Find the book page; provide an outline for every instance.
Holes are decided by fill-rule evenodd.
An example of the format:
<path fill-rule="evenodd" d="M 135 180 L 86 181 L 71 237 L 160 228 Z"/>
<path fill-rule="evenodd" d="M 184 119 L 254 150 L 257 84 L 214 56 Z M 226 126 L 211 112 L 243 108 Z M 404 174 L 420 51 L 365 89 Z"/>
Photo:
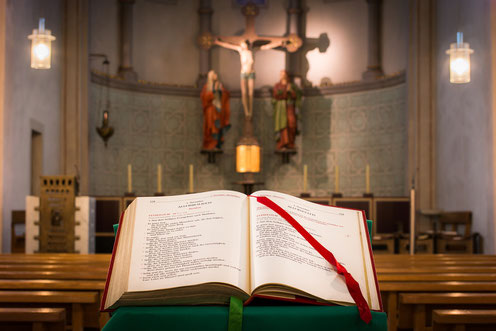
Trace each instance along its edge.
<path fill-rule="evenodd" d="M 271 209 L 257 202 L 253 196 L 266 196 L 285 210 L 319 242 L 333 254 L 339 263 L 343 265 L 359 284 L 363 295 L 371 308 L 379 310 L 380 306 L 371 261 L 362 212 L 353 210 L 319 205 L 284 194 L 270 191 L 257 191 L 250 198 L 250 210 L 251 218 L 250 227 L 252 232 L 251 243 L 251 274 L 252 288 L 271 283 L 289 286 L 325 300 L 354 304 L 343 277 L 337 274 L 334 269 L 288 222 Z"/>
<path fill-rule="evenodd" d="M 137 204 L 129 280 L 129 291 L 141 291 L 163 289 L 212 282 L 228 283 L 249 292 L 249 277 L 247 253 L 248 248 L 247 199 L 244 194 L 231 191 L 212 191 L 203 193 L 166 197 L 138 198 Z"/>

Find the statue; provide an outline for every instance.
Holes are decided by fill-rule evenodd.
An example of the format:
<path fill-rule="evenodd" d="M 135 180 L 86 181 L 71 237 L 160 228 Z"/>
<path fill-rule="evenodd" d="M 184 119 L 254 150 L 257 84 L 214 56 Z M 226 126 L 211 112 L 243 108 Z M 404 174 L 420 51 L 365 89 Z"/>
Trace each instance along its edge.
<path fill-rule="evenodd" d="M 222 41 L 220 38 L 215 38 L 214 44 L 237 51 L 240 55 L 241 67 L 240 81 L 241 85 L 242 102 L 245 115 L 247 118 L 251 118 L 253 111 L 253 95 L 255 74 L 254 67 L 254 52 L 258 50 L 266 50 L 278 47 L 283 45 L 284 41 L 280 40 L 272 41 L 259 47 L 254 47 L 249 40 L 242 40 L 239 44 Z"/>
<path fill-rule="evenodd" d="M 280 74 L 280 81 L 274 85 L 272 102 L 274 107 L 275 127 L 276 139 L 277 143 L 276 150 L 295 149 L 295 139 L 298 132 L 297 129 L 297 110 L 300 106 L 301 100 L 301 91 L 295 84 L 290 82 L 287 71 L 282 70 Z"/>
<path fill-rule="evenodd" d="M 243 34 L 235 36 L 213 36 L 208 30 L 198 37 L 199 43 L 204 50 L 209 50 L 214 44 L 226 48 L 237 51 L 240 55 L 241 65 L 241 95 L 244 115 L 243 135 L 239 141 L 237 147 L 248 146 L 259 146 L 258 142 L 254 136 L 252 119 L 253 115 L 253 107 L 254 85 L 255 74 L 254 69 L 254 52 L 258 50 L 263 50 L 274 49 L 279 47 L 284 48 L 290 53 L 295 52 L 301 47 L 302 41 L 297 34 L 293 33 L 283 37 L 259 36 L 255 30 L 255 19 L 259 12 L 258 7 L 250 1 L 242 8 L 242 12 L 246 20 L 246 26 Z M 247 179 L 250 174 L 245 174 L 245 181 L 253 182 L 253 179 Z"/>
<path fill-rule="evenodd" d="M 229 122 L 230 116 L 230 106 L 229 101 L 230 95 L 219 80 L 217 75 L 214 70 L 209 70 L 207 77 L 207 81 L 202 90 L 201 95 L 204 119 L 203 130 L 203 150 L 213 150 L 221 148 L 224 138 L 224 134 L 231 126 Z"/>

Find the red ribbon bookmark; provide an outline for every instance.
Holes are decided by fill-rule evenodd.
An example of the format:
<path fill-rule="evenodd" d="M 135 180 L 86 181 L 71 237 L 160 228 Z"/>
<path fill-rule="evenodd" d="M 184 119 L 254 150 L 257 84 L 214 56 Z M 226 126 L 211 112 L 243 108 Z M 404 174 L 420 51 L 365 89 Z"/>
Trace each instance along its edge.
<path fill-rule="evenodd" d="M 368 324 L 371 320 L 372 316 L 369 307 L 362 294 L 358 283 L 346 269 L 346 268 L 339 264 L 332 253 L 323 246 L 309 233 L 288 213 L 278 205 L 268 198 L 266 197 L 261 197 L 257 196 L 256 198 L 258 202 L 273 210 L 282 217 L 298 231 L 307 241 L 313 248 L 317 250 L 320 255 L 328 261 L 331 265 L 335 267 L 336 271 L 345 278 L 346 285 L 351 296 L 354 300 L 358 308 L 361 319 Z"/>

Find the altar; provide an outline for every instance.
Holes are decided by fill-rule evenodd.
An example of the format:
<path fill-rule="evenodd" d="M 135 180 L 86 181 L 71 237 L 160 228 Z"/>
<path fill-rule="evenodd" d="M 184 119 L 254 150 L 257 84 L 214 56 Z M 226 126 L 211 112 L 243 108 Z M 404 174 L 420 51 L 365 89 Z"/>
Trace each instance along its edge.
<path fill-rule="evenodd" d="M 256 299 L 244 308 L 239 301 L 231 299 L 231 306 L 167 306 L 145 307 L 121 307 L 114 311 L 111 318 L 104 327 L 104 331 L 136 329 L 145 330 L 156 330 L 160 329 L 173 330 L 227 330 L 231 331 L 268 330 L 315 330 L 387 330 L 388 319 L 385 312 L 371 311 L 372 319 L 368 324 L 361 320 L 356 306 L 327 306 L 303 305 L 280 301 Z M 372 221 L 368 220 L 367 227 L 370 235 L 372 228 Z M 117 232 L 117 223 L 114 227 L 114 232 Z"/>
<path fill-rule="evenodd" d="M 119 308 L 105 326 L 103 331 L 124 330 L 206 330 L 224 330 L 235 331 L 242 330 L 246 331 L 253 330 L 387 330 L 387 317 L 385 312 L 372 312 L 372 320 L 368 325 L 360 319 L 356 307 L 332 306 L 250 306 L 243 308 L 242 323 L 242 328 L 229 328 L 229 307 L 206 307 L 184 306 L 182 307 L 127 307 Z"/>

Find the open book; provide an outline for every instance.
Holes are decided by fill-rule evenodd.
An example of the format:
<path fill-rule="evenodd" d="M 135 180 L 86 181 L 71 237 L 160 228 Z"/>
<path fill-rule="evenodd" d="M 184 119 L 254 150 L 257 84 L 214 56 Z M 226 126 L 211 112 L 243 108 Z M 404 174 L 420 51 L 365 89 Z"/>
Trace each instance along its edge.
<path fill-rule="evenodd" d="M 256 296 L 274 299 L 304 301 L 325 304 L 353 305 L 354 301 L 349 293 L 344 280 L 324 258 L 279 214 L 257 201 L 256 196 L 266 196 L 286 211 L 321 244 L 333 253 L 338 262 L 345 267 L 358 283 L 362 294 L 371 310 L 383 310 L 380 297 L 365 217 L 362 211 L 319 205 L 288 195 L 271 191 L 259 191 L 249 196 L 233 191 L 211 191 L 202 193 L 176 196 L 137 198 L 127 209 L 121 218 L 102 302 L 102 309 L 114 309 L 121 306 L 138 305 L 174 305 L 227 304 L 231 295 L 247 300 Z"/>

